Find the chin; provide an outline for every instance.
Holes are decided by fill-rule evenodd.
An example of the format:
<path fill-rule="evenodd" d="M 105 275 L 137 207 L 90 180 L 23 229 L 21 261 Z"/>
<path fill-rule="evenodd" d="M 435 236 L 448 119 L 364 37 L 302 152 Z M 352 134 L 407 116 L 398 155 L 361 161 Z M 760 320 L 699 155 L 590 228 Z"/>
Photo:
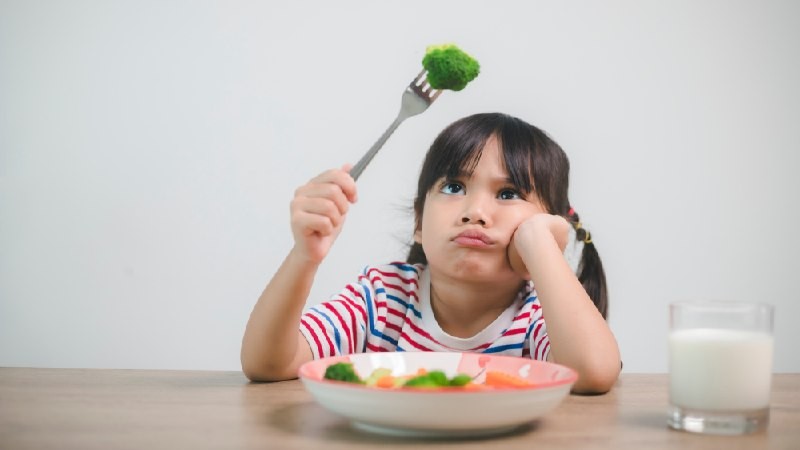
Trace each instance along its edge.
<path fill-rule="evenodd" d="M 507 264 L 497 265 L 487 262 L 485 257 L 479 260 L 473 260 L 466 258 L 459 260 L 453 268 L 453 272 L 460 278 L 464 278 L 467 281 L 487 281 L 496 282 L 522 280 L 515 272 L 513 272 Z"/>

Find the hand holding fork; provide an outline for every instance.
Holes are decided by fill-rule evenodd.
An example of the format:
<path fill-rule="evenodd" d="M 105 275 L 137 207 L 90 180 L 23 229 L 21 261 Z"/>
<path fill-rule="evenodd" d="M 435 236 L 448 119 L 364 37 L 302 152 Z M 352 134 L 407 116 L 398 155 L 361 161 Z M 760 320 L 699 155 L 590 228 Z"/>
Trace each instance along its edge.
<path fill-rule="evenodd" d="M 401 103 L 401 107 L 397 117 L 377 141 L 362 157 L 350 171 L 350 175 L 357 180 L 365 168 L 381 148 L 398 126 L 407 118 L 424 112 L 438 97 L 443 92 L 440 90 L 432 89 L 427 80 L 427 71 L 423 70 L 418 75 L 409 85 L 405 90 L 402 96 Z"/>

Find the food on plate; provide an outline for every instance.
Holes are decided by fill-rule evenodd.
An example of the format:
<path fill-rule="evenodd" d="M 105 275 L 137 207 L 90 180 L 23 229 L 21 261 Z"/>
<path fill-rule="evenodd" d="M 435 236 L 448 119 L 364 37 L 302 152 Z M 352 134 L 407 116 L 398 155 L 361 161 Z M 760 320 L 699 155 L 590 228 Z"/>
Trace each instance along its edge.
<path fill-rule="evenodd" d="M 428 46 L 422 62 L 424 68 L 428 71 L 427 80 L 431 87 L 435 89 L 447 89 L 455 91 L 460 91 L 471 81 L 478 76 L 480 69 L 479 63 L 472 57 L 453 44 L 445 44 Z"/>
<path fill-rule="evenodd" d="M 352 363 L 336 363 L 338 364 L 333 364 L 327 367 L 324 376 L 325 379 L 356 383 L 364 383 L 355 371 Z"/>
<path fill-rule="evenodd" d="M 473 389 L 508 388 L 531 387 L 533 383 L 516 375 L 494 370 L 487 370 L 483 382 L 476 382 L 471 375 L 459 374 L 449 378 L 442 370 L 432 370 L 420 369 L 413 374 L 394 376 L 390 368 L 376 368 L 367 377 L 362 379 L 355 370 L 353 364 L 349 362 L 339 362 L 328 366 L 325 372 L 324 379 L 347 382 L 365 385 L 369 387 L 394 389 L 401 388 L 450 388 Z"/>

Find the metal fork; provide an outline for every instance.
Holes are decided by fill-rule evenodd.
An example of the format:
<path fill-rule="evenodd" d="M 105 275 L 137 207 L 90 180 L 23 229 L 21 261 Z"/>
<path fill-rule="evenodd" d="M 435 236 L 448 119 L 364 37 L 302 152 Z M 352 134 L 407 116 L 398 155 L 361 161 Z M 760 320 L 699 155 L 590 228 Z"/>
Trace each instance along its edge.
<path fill-rule="evenodd" d="M 395 130 L 405 119 L 424 112 L 439 96 L 443 90 L 432 89 L 427 80 L 427 70 L 422 70 L 415 79 L 411 82 L 402 95 L 400 112 L 393 122 L 375 143 L 362 157 L 350 171 L 350 175 L 357 181 L 362 172 Z"/>

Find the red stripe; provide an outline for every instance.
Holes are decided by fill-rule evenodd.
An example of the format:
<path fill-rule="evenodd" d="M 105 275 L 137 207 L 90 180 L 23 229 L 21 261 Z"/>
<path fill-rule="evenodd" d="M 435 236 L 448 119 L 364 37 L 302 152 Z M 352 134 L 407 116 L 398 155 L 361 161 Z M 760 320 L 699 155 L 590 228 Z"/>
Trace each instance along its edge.
<path fill-rule="evenodd" d="M 367 343 L 367 350 L 373 352 L 384 352 L 393 351 L 371 343 Z"/>
<path fill-rule="evenodd" d="M 518 328 L 506 330 L 507 331 L 503 333 L 503 336 L 510 336 L 520 334 L 525 334 L 527 331 L 527 327 L 522 327 L 524 328 Z"/>
<path fill-rule="evenodd" d="M 407 278 L 403 277 L 400 273 L 388 272 L 381 271 L 376 268 L 372 268 L 372 269 L 368 271 L 367 275 L 371 278 L 371 273 L 376 272 L 384 277 L 389 278 L 396 278 L 404 282 L 404 283 L 418 285 L 418 281 L 417 281 L 416 277 Z"/>
<path fill-rule="evenodd" d="M 410 299 L 412 296 L 418 303 L 418 297 L 416 293 L 416 292 L 403 289 L 401 286 L 387 283 L 384 280 L 384 287 L 393 289 L 393 290 L 401 292 L 403 294 Z"/>
<path fill-rule="evenodd" d="M 341 301 L 343 307 L 346 309 L 350 316 L 352 325 L 351 332 L 351 349 L 354 353 L 354 347 L 357 340 L 357 333 L 358 323 L 356 319 L 355 313 L 353 310 L 353 300 L 343 297 Z M 362 314 L 364 314 L 363 308 L 361 308 Z M 364 317 L 364 322 L 366 322 L 366 317 Z M 358 307 L 358 305 L 355 306 Z"/>
<path fill-rule="evenodd" d="M 401 338 L 416 348 L 423 351 L 432 351 L 432 350 L 422 345 L 415 341 L 411 340 L 409 335 L 406 333 L 402 333 Z"/>
<path fill-rule="evenodd" d="M 321 343 L 317 335 L 307 322 L 304 316 L 301 320 L 301 325 L 305 327 L 308 332 L 312 337 L 317 348 L 317 354 L 318 358 L 324 357 L 322 350 Z"/>
<path fill-rule="evenodd" d="M 481 350 L 488 348 L 490 345 L 490 343 L 485 343 L 481 345 L 468 350 L 471 352 L 478 352 Z"/>
<path fill-rule="evenodd" d="M 323 304 L 326 309 L 327 309 L 335 315 L 343 329 L 345 335 L 348 336 L 349 345 L 348 346 L 348 354 L 354 353 L 354 346 L 352 337 L 351 328 L 343 318 L 336 308 L 334 307 L 334 303 L 345 303 L 340 301 L 335 302 L 328 302 Z"/>
<path fill-rule="evenodd" d="M 355 308 L 360 313 L 363 322 L 367 322 L 367 315 L 366 310 L 364 307 L 363 298 L 361 303 L 349 297 L 340 294 L 340 298 L 353 308 Z"/>
<path fill-rule="evenodd" d="M 546 360 L 546 353 L 550 346 L 550 344 L 549 340 L 548 340 L 541 351 L 539 359 L 544 360 Z"/>
<path fill-rule="evenodd" d="M 395 324 L 394 324 L 387 322 L 386 318 L 382 316 L 378 318 L 378 322 L 383 323 L 385 329 L 389 329 L 394 331 L 399 332 L 401 331 L 401 327 Z"/>
<path fill-rule="evenodd" d="M 400 318 L 405 318 L 405 313 L 402 311 L 398 309 L 388 309 L 386 314 L 390 314 Z"/>
<path fill-rule="evenodd" d="M 328 334 L 324 332 L 324 336 L 332 352 L 324 356 L 331 356 L 335 355 L 336 351 L 335 347 Z M 319 318 L 314 315 L 310 314 L 308 316 L 321 328 L 319 329 L 326 330 Z"/>
<path fill-rule="evenodd" d="M 363 294 L 354 288 L 353 285 L 349 285 L 349 283 L 346 287 L 347 290 L 351 292 L 354 296 L 359 298 L 363 301 L 364 299 Z"/>
<path fill-rule="evenodd" d="M 529 316 L 530 318 L 531 313 L 530 311 L 525 311 L 527 312 L 524 312 L 515 317 L 514 317 L 513 321 L 519 321 L 517 320 L 527 319 Z"/>
<path fill-rule="evenodd" d="M 533 342 L 537 342 L 538 340 L 539 333 L 543 325 L 543 321 L 539 321 L 534 323 L 534 328 L 532 334 L 532 338 Z"/>
<path fill-rule="evenodd" d="M 405 318 L 405 323 L 409 325 L 409 326 L 414 332 L 427 339 L 436 345 L 443 346 L 442 344 L 437 341 L 428 333 L 424 330 L 420 328 L 413 323 L 409 319 L 408 314 Z"/>

